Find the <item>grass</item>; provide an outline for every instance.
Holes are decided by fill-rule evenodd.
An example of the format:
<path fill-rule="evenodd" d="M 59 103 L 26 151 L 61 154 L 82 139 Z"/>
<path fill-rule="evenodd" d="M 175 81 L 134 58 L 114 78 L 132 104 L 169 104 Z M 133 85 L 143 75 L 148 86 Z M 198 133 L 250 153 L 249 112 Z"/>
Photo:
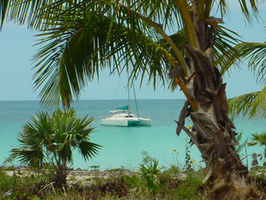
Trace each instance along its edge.
<path fill-rule="evenodd" d="M 128 170 L 122 169 L 117 169 L 101 172 L 95 177 L 89 178 L 75 182 L 72 181 L 72 184 L 67 184 L 65 188 L 61 189 L 57 189 L 53 187 L 53 183 L 49 181 L 49 171 L 45 170 L 41 170 L 42 172 L 35 175 L 33 170 L 31 175 L 27 171 L 27 175 L 23 175 L 23 170 L 20 175 L 16 173 L 11 176 L 6 174 L 6 169 L 0 169 L 0 199 L 3 200 L 15 199 L 20 200 L 39 200 L 43 199 L 54 200 L 107 200 L 105 199 L 120 200 L 126 199 L 133 200 L 155 200 L 160 199 L 169 200 L 190 199 L 188 200 L 207 199 L 208 189 L 207 185 L 203 184 L 202 181 L 204 174 L 204 170 L 191 170 L 184 173 L 177 167 L 173 166 L 170 168 L 157 171 L 155 170 L 149 171 L 148 175 L 140 170 L 134 172 L 128 173 Z M 259 171 L 251 171 L 251 175 L 262 193 L 265 188 L 266 179 L 265 174 L 265 169 L 260 168 Z M 150 167 L 155 167 L 147 165 L 146 170 Z M 105 176 L 100 176 L 102 172 Z M 107 178 L 106 174 L 110 174 Z M 32 169 L 28 169 L 30 172 Z M 76 177 L 80 175 L 75 175 Z"/>
<path fill-rule="evenodd" d="M 90 171 L 86 170 L 71 170 L 68 175 L 67 184 L 62 188 L 55 188 L 52 179 L 53 169 L 48 164 L 44 169 L 28 168 L 0 168 L 0 200 L 44 200 L 108 200 L 157 200 L 161 199 L 166 200 L 207 200 L 209 190 L 207 185 L 202 182 L 205 173 L 203 169 L 195 170 L 189 156 L 187 158 L 188 161 L 182 169 L 174 165 L 169 168 L 159 166 L 159 161 L 151 157 L 147 152 L 143 152 L 143 159 L 137 171 L 131 171 L 124 168 L 114 169 L 104 171 L 100 171 L 98 166 L 92 167 Z M 265 195 L 266 181 L 266 168 L 262 167 L 250 171 L 250 177 L 257 186 L 261 193 Z M 6 174 L 7 171 L 14 173 L 11 176 Z"/>
<path fill-rule="evenodd" d="M 104 173 L 106 174 L 110 173 L 109 177 L 98 176 L 90 179 L 91 184 L 83 184 L 86 179 L 72 184 L 68 184 L 64 189 L 57 189 L 53 187 L 53 183 L 49 182 L 49 175 L 48 171 L 35 175 L 32 174 L 28 176 L 19 175 L 15 172 L 11 177 L 5 173 L 6 169 L 0 169 L 0 200 L 15 199 L 21 200 L 54 199 L 75 199 L 79 200 L 84 199 L 88 200 L 115 199 L 162 199 L 182 199 L 187 198 L 192 199 L 197 197 L 203 185 L 201 181 L 201 177 L 196 173 L 183 180 L 179 180 L 178 178 L 180 170 L 172 168 L 153 174 L 152 185 L 147 178 L 141 171 L 133 172 L 129 175 L 128 170 L 122 169 L 116 169 Z M 115 175 L 111 174 L 115 171 Z"/>

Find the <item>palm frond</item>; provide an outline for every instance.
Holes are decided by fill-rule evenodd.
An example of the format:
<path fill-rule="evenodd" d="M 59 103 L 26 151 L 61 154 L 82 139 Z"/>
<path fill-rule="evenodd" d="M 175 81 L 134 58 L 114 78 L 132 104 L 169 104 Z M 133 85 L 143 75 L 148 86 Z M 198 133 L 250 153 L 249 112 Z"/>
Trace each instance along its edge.
<path fill-rule="evenodd" d="M 28 1 L 22 0 L 9 0 L 9 5 L 7 11 L 7 17 L 8 19 L 16 21 L 18 23 L 23 24 L 27 23 L 29 28 L 39 29 L 47 27 L 47 25 L 50 25 L 50 16 L 51 16 L 55 15 L 54 11 L 57 10 L 62 9 L 66 9 L 67 5 L 71 2 L 63 0 L 26 0 Z M 52 10 L 54 12 L 49 12 Z"/>
<path fill-rule="evenodd" d="M 176 33 L 187 28 L 188 37 L 185 41 L 195 44 L 195 35 L 189 11 L 190 1 L 185 2 L 173 0 L 164 1 L 156 0 L 143 0 L 124 1 L 102 0 L 100 2 L 91 0 L 87 1 L 31 0 L 26 1 L 20 0 L 16 1 L 10 0 L 10 4 L 8 12 L 10 18 L 16 20 L 20 23 L 27 23 L 30 27 L 44 31 L 39 37 L 41 38 L 39 44 L 41 47 L 33 59 L 36 61 L 34 80 L 34 86 L 36 90 L 40 89 L 41 102 L 50 106 L 55 101 L 59 104 L 60 100 L 66 108 L 74 98 L 78 97 L 83 87 L 88 84 L 88 80 L 92 80 L 95 77 L 99 77 L 99 73 L 105 66 L 109 67 L 111 72 L 117 71 L 119 74 L 123 70 L 131 68 L 130 79 L 134 80 L 139 76 L 143 82 L 146 73 L 155 87 L 159 79 L 164 83 L 170 68 L 178 65 L 178 61 L 183 66 L 184 72 L 186 72 L 187 64 L 183 58 L 184 54 L 183 47 L 179 47 L 178 43 L 174 42 L 171 36 L 166 35 L 165 29 L 177 24 Z M 220 60 L 217 65 L 224 62 L 220 54 L 225 52 L 228 56 L 235 39 L 222 28 L 218 28 L 219 35 L 224 35 L 216 41 L 215 60 Z M 209 16 L 214 0 L 206 1 L 203 6 L 204 18 Z M 226 8 L 226 1 L 220 1 L 220 6 Z"/>
<path fill-rule="evenodd" d="M 228 61 L 234 59 L 234 55 L 237 54 L 237 49 L 236 51 L 235 47 L 241 40 L 239 39 L 240 37 L 237 33 L 233 31 L 222 26 L 217 26 L 215 27 L 216 35 L 216 39 L 213 47 L 214 49 L 214 60 L 215 66 L 219 69 L 221 74 L 224 74 L 224 69 L 225 69 L 224 65 L 228 64 Z M 184 47 L 184 46 L 188 41 L 185 33 L 184 30 L 182 30 L 178 32 L 177 33 L 170 36 L 182 53 L 185 58 L 187 54 L 187 53 Z M 170 89 L 175 90 L 178 85 L 175 81 L 170 81 Z M 174 68 L 170 66 L 168 70 L 168 72 L 172 70 Z"/>
<path fill-rule="evenodd" d="M 97 13 L 86 10 L 79 12 L 79 16 L 68 15 L 58 19 L 56 27 L 40 35 L 41 38 L 38 44 L 43 46 L 37 53 L 34 58 L 37 62 L 35 67 L 36 71 L 34 76 L 35 82 L 34 87 L 38 89 L 43 86 L 40 93 L 42 102 L 48 102 L 50 99 L 59 101 L 58 97 L 60 97 L 64 106 L 68 106 L 74 97 L 78 96 L 81 90 L 87 83 L 87 78 L 92 79 L 96 76 L 98 77 L 100 70 L 107 65 L 112 71 L 118 71 L 119 73 L 130 66 L 134 66 L 131 70 L 130 78 L 133 80 L 140 75 L 144 80 L 144 75 L 148 74 L 149 80 L 153 82 L 155 87 L 157 78 L 164 80 L 167 73 L 167 68 L 172 64 L 168 61 L 176 60 L 175 55 L 170 52 L 168 43 L 162 43 L 162 37 L 154 31 L 153 26 L 144 28 L 132 17 L 130 23 L 121 21 L 115 21 L 114 18 L 108 18 Z M 146 33 L 148 28 L 151 30 Z"/>
<path fill-rule="evenodd" d="M 249 146 L 253 146 L 258 144 L 262 146 L 266 146 L 266 132 L 262 132 L 264 133 L 253 133 L 252 136 L 252 141 L 248 143 Z"/>
<path fill-rule="evenodd" d="M 245 60 L 245 59 L 249 59 L 249 69 L 255 73 L 257 77 L 257 81 L 262 83 L 265 84 L 266 82 L 266 43 L 249 42 L 245 42 L 240 44 L 235 47 L 236 51 L 236 52 L 231 55 L 232 59 L 227 61 L 227 63 L 223 69 L 224 72 L 228 71 L 236 61 L 241 62 Z"/>
<path fill-rule="evenodd" d="M 84 158 L 85 160 L 89 160 L 88 159 L 93 157 L 97 154 L 98 154 L 99 149 L 103 146 L 87 141 L 84 141 L 80 142 L 78 147 L 80 152 L 81 152 L 81 154 Z"/>
<path fill-rule="evenodd" d="M 265 102 L 266 96 L 266 85 L 261 91 L 255 92 L 250 93 L 246 94 L 233 98 L 228 101 L 230 109 L 231 114 L 233 115 L 237 115 L 242 114 L 245 116 L 249 116 L 249 118 L 254 117 L 261 117 L 266 118 L 266 100 Z"/>
<path fill-rule="evenodd" d="M 242 12 L 245 16 L 248 21 L 251 21 L 251 17 L 253 13 L 256 18 L 256 14 L 258 14 L 258 2 L 255 0 L 249 0 L 249 5 L 247 4 L 247 0 L 238 0 L 239 4 L 241 8 Z M 247 7 L 250 6 L 250 9 Z"/>
<path fill-rule="evenodd" d="M 248 141 L 248 139 L 244 139 L 246 140 L 242 142 L 241 140 L 242 140 L 243 133 L 241 132 L 237 134 L 236 139 L 237 142 L 236 147 L 236 152 L 239 153 L 241 152 L 244 147 L 246 147 L 246 145 Z"/>
<path fill-rule="evenodd" d="M 237 49 L 236 51 L 235 46 L 241 42 L 240 37 L 237 33 L 229 29 L 222 26 L 217 26 L 216 29 L 216 39 L 214 45 L 214 52 L 215 50 L 214 57 L 215 64 L 220 70 L 220 72 L 223 76 L 225 67 L 226 66 L 228 65 L 228 61 L 235 61 L 235 56 L 237 53 Z"/>
<path fill-rule="evenodd" d="M 266 42 L 262 43 L 258 43 L 252 42 L 254 43 L 243 43 L 237 46 L 238 51 L 240 51 L 241 55 L 239 56 L 244 57 L 245 57 L 249 59 L 249 65 L 250 69 L 256 73 L 257 73 L 257 80 L 265 84 L 266 82 Z"/>
<path fill-rule="evenodd" d="M 164 28 L 168 27 L 172 27 L 173 24 L 177 24 L 181 25 L 181 19 L 179 13 L 174 5 L 175 4 L 175 0 L 162 1 L 158 0 L 149 0 L 141 1 L 143 0 L 123 1 L 120 2 L 112 0 L 105 0 L 97 1 L 91 0 L 85 1 L 81 0 L 77 1 L 59 0 L 26 0 L 28 1 L 20 0 L 9 0 L 10 2 L 8 12 L 9 19 L 14 20 L 22 24 L 27 23 L 29 27 L 37 29 L 44 29 L 53 24 L 53 20 L 51 20 L 51 16 L 56 17 L 60 16 L 66 12 L 70 11 L 75 14 L 79 9 L 84 8 L 91 10 L 97 10 L 103 14 L 107 15 L 113 12 L 120 13 L 119 9 L 112 9 L 119 5 L 119 4 L 141 13 L 154 21 L 164 25 Z"/>
<path fill-rule="evenodd" d="M 0 0 L 0 30 L 2 29 L 5 18 L 9 3 L 9 0 Z"/>
<path fill-rule="evenodd" d="M 12 149 L 11 151 L 11 155 L 8 157 L 7 162 L 10 162 L 14 160 L 14 159 L 18 159 L 19 161 L 19 162 L 30 165 L 30 166 L 39 167 L 43 166 L 44 162 L 45 161 L 43 151 L 42 153 L 41 148 L 31 147 L 27 146 L 29 147 L 24 147 Z"/>
<path fill-rule="evenodd" d="M 74 110 L 65 111 L 57 110 L 51 115 L 45 112 L 41 112 L 31 119 L 33 120 L 25 124 L 23 128 L 23 132 L 19 134 L 18 140 L 21 147 L 12 149 L 7 162 L 16 159 L 23 163 L 36 166 L 41 166 L 48 162 L 55 164 L 57 167 L 68 163 L 72 163 L 73 157 L 72 150 L 78 148 L 85 159 L 91 158 L 97 154 L 101 146 L 97 144 L 90 142 L 89 136 L 93 130 L 91 126 L 93 119 L 86 116 L 83 118 L 78 118 Z"/>
<path fill-rule="evenodd" d="M 184 20 L 184 25 L 186 28 L 186 30 L 190 44 L 193 48 L 197 47 L 198 43 L 196 32 L 196 31 L 193 24 L 192 17 L 190 11 L 191 8 L 189 6 L 187 2 L 188 1 L 178 0 L 176 2 L 176 3 L 179 9 L 182 16 L 183 22 Z"/>
<path fill-rule="evenodd" d="M 258 18 L 258 8 L 260 4 L 264 4 L 264 1 L 259 2 L 255 0 L 238 0 L 238 3 L 241 9 L 241 10 L 245 17 L 248 21 L 249 22 L 251 22 L 252 17 Z M 217 6 L 217 11 L 219 11 L 219 12 L 222 17 L 227 13 L 230 8 L 227 0 L 212 0 L 209 2 L 215 3 L 219 6 Z"/>
<path fill-rule="evenodd" d="M 225 61 L 225 65 L 222 69 L 223 73 L 227 71 L 232 67 L 234 63 L 239 62 L 239 63 L 247 59 L 250 60 L 248 64 L 251 71 L 252 70 L 257 76 L 257 81 L 262 83 L 265 84 L 266 82 L 266 43 L 250 42 L 243 42 L 235 46 L 236 51 L 232 52 L 232 55 Z"/>

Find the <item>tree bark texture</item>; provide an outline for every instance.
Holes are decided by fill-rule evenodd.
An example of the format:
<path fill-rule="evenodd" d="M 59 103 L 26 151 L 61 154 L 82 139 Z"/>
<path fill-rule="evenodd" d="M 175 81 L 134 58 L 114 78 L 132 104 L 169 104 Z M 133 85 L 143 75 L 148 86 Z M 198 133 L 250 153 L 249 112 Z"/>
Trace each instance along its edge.
<path fill-rule="evenodd" d="M 238 154 L 236 152 L 234 146 L 237 142 L 235 138 L 236 133 L 232 130 L 235 128 L 228 116 L 228 106 L 225 92 L 226 84 L 224 84 L 218 69 L 214 66 L 213 53 L 213 45 L 215 41 L 215 24 L 217 24 L 218 19 L 213 18 L 197 20 L 197 14 L 192 12 L 193 24 L 196 30 L 198 42 L 197 48 L 193 48 L 189 45 L 186 46 L 188 54 L 187 63 L 188 67 L 187 72 L 187 79 L 183 79 L 189 101 L 185 103 L 179 118 L 177 130 L 178 135 L 182 128 L 190 138 L 192 143 L 195 144 L 201 153 L 202 157 L 206 164 L 207 174 L 204 181 L 209 180 L 211 189 L 210 194 L 211 198 L 217 200 L 235 200 L 260 199 L 257 195 L 255 186 L 251 184 L 247 177 L 248 173 L 248 169 L 242 164 Z M 193 122 L 193 127 L 191 131 L 184 127 L 184 118 L 189 116 Z M 193 108 L 190 102 L 194 102 L 197 106 Z M 180 80 L 180 76 L 175 78 Z"/>

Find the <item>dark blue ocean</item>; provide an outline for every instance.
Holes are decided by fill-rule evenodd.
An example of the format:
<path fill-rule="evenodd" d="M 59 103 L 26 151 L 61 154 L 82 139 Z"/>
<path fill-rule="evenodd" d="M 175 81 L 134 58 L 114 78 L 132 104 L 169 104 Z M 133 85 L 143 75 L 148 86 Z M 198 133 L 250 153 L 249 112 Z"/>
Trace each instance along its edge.
<path fill-rule="evenodd" d="M 183 133 L 178 137 L 175 132 L 176 126 L 174 120 L 178 120 L 179 112 L 183 106 L 184 100 L 138 100 L 138 108 L 140 116 L 152 118 L 152 127 L 109 127 L 100 125 L 100 120 L 109 114 L 109 111 L 119 106 L 123 106 L 128 104 L 128 100 L 83 100 L 75 102 L 73 106 L 80 117 L 87 115 L 94 118 L 94 124 L 95 130 L 90 137 L 92 141 L 103 146 L 96 157 L 88 161 L 83 161 L 81 156 L 76 151 L 74 155 L 74 162 L 72 166 L 74 168 L 90 169 L 91 166 L 100 166 L 100 169 L 107 169 L 125 167 L 131 169 L 136 169 L 143 158 L 141 152 L 146 151 L 153 157 L 157 158 L 162 166 L 169 166 L 173 164 L 181 166 L 184 164 L 185 150 L 185 146 L 188 141 L 188 137 Z M 0 164 L 1 166 L 12 148 L 18 147 L 17 136 L 21 131 L 24 124 L 29 121 L 34 114 L 42 109 L 38 101 L 0 101 Z M 237 117 L 234 121 L 237 131 L 243 133 L 242 141 L 250 137 L 251 133 L 266 131 L 266 119 L 248 119 L 241 117 Z M 195 167 L 204 165 L 201 161 L 200 153 L 193 145 L 190 150 L 192 158 L 195 162 Z M 247 147 L 248 154 L 262 151 L 261 147 Z M 130 104 L 134 113 L 137 113 L 133 100 Z M 185 125 L 190 125 L 191 121 L 187 121 Z M 244 152 L 241 152 L 241 157 L 245 157 Z M 13 165 L 19 165 L 19 163 L 14 162 Z"/>

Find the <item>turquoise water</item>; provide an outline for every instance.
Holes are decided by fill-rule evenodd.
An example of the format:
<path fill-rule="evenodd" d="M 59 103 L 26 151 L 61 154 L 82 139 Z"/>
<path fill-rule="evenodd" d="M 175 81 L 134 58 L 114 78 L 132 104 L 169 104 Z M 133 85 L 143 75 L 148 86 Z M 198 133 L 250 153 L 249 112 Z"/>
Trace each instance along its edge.
<path fill-rule="evenodd" d="M 91 136 L 92 141 L 103 146 L 98 155 L 94 158 L 88 161 L 83 161 L 77 151 L 74 155 L 74 162 L 72 167 L 77 168 L 90 169 L 90 166 L 99 165 L 101 169 L 107 169 L 123 167 L 131 169 L 135 169 L 141 161 L 142 157 L 141 151 L 146 151 L 152 156 L 160 160 L 161 165 L 168 166 L 172 164 L 183 165 L 185 154 L 184 150 L 188 140 L 184 132 L 178 137 L 175 133 L 176 125 L 174 120 L 178 119 L 179 112 L 183 105 L 184 100 L 138 100 L 138 106 L 139 114 L 144 117 L 148 117 L 152 119 L 152 127 L 113 127 L 101 126 L 99 122 L 101 118 L 103 118 L 109 114 L 109 111 L 118 106 L 123 106 L 129 103 L 127 100 L 89 100 L 87 101 L 78 101 L 73 105 L 79 116 L 83 116 L 88 115 L 94 118 L 95 131 Z M 41 109 L 38 101 L 0 101 L 0 165 L 2 164 L 11 149 L 17 147 L 17 134 L 21 131 L 23 126 L 27 121 L 31 120 L 31 116 Z M 250 120 L 240 117 L 234 120 L 237 131 L 243 132 L 243 140 L 248 137 L 251 132 L 261 132 L 266 130 L 265 120 L 261 119 L 254 119 Z M 194 146 L 190 149 L 192 158 L 195 162 L 197 166 L 203 165 L 198 151 Z M 248 147 L 248 153 L 263 151 L 258 147 Z M 188 120 L 186 123 L 188 125 L 192 123 Z M 172 152 L 175 148 L 178 154 Z M 132 101 L 131 105 L 135 105 Z M 240 156 L 244 156 L 243 152 Z M 133 111 L 136 111 L 133 106 Z M 12 163 L 16 165 L 19 163 Z"/>

